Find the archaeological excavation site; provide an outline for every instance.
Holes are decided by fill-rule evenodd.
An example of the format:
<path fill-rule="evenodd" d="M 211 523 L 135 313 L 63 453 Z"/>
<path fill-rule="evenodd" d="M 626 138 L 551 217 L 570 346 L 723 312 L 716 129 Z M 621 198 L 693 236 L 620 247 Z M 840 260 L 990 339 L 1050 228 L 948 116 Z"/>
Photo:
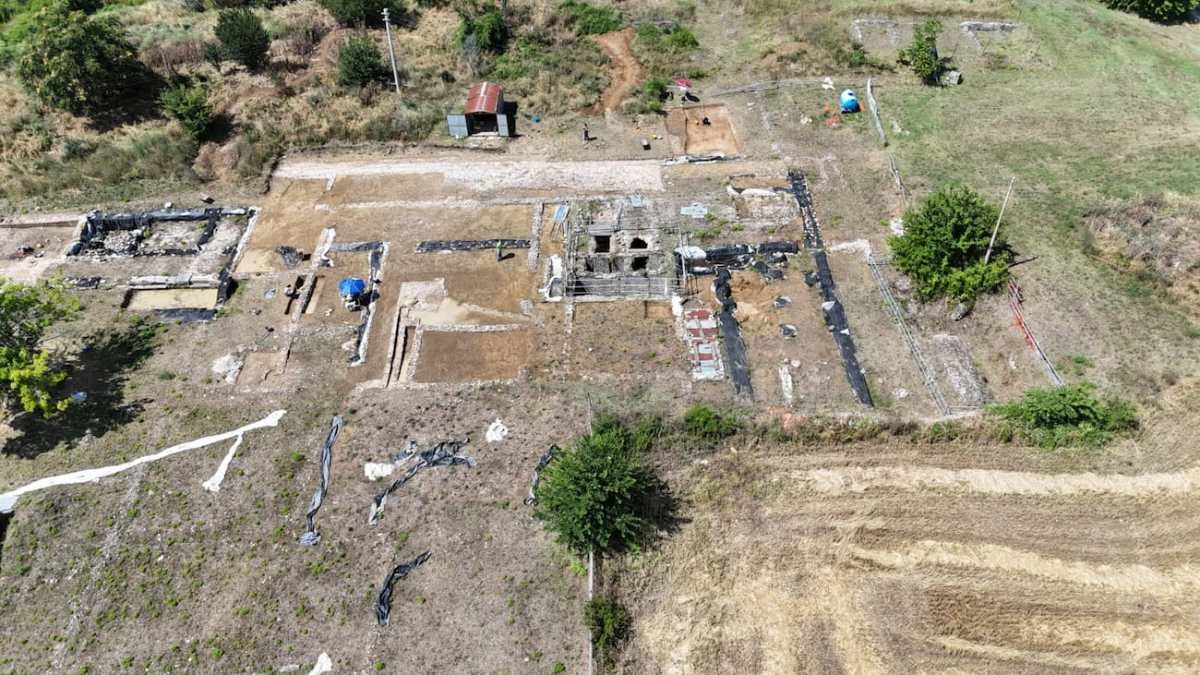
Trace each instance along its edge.
<path fill-rule="evenodd" d="M 421 2 L 362 7 L 315 0 L 248 6 L 161 1 L 37 6 L 18 0 L 0 17 L 0 471 L 0 673 L 579 673 L 1195 672 L 1200 665 L 1200 459 L 1191 440 L 1200 418 L 1200 207 L 1194 150 L 1200 95 L 1200 22 L 1105 0 L 932 2 Z M 61 86 L 63 56 L 91 79 Z"/>

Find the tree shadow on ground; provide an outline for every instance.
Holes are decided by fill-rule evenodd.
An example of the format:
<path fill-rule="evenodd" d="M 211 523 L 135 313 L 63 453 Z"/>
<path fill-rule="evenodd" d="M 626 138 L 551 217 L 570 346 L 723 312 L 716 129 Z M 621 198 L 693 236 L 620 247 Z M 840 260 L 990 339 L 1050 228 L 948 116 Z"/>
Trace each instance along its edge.
<path fill-rule="evenodd" d="M 679 515 L 680 502 L 666 482 L 656 477 L 655 481 L 640 501 L 638 511 L 640 516 L 645 520 L 647 525 L 642 532 L 638 543 L 639 547 L 645 549 L 657 547 L 661 541 L 678 533 L 682 526 L 689 521 Z"/>
<path fill-rule="evenodd" d="M 153 324 L 140 321 L 117 330 L 93 333 L 84 340 L 85 348 L 71 365 L 60 395 L 83 392 L 87 399 L 80 401 L 73 400 L 67 410 L 51 418 L 28 414 L 18 417 L 11 425 L 20 435 L 10 439 L 0 450 L 0 454 L 29 459 L 48 451 L 63 443 L 72 444 L 86 435 L 99 437 L 134 420 L 142 411 L 147 400 L 125 401 L 124 391 L 129 374 L 138 368 L 155 351 L 157 331 Z"/>
<path fill-rule="evenodd" d="M 163 117 L 158 93 L 166 86 L 166 79 L 142 65 L 133 79 L 135 83 L 125 90 L 109 104 L 90 112 L 88 119 L 88 128 L 98 133 L 107 133 L 123 127 Z"/>

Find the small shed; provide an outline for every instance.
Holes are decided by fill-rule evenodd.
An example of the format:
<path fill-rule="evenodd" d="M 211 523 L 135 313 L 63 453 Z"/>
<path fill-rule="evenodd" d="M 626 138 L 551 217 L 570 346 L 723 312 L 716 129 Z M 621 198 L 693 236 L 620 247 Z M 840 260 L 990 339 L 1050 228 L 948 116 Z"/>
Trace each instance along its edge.
<path fill-rule="evenodd" d="M 501 86 L 494 83 L 485 81 L 472 85 L 468 92 L 462 115 L 449 115 L 447 119 L 450 132 L 455 138 L 464 138 L 471 135 L 487 133 L 495 133 L 500 136 L 507 137 L 512 135 L 512 128 Z"/>

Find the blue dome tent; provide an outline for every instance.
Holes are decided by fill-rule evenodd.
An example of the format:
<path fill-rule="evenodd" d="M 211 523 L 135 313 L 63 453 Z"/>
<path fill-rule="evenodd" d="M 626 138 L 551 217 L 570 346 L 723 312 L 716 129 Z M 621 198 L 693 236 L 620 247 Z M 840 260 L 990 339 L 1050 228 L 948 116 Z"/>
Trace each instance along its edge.
<path fill-rule="evenodd" d="M 842 92 L 840 96 L 840 106 L 843 113 L 854 113 L 860 111 L 860 106 L 856 95 L 853 90 L 847 89 Z"/>

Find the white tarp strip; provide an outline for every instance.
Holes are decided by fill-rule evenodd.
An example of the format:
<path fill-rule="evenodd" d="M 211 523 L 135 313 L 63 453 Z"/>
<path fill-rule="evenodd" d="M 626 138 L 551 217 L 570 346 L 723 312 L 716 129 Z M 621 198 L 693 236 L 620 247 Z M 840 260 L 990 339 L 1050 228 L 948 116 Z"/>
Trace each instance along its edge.
<path fill-rule="evenodd" d="M 261 420 L 228 432 L 202 438 L 167 448 L 156 453 L 138 458 L 122 464 L 94 469 L 89 469 L 62 475 L 44 478 L 6 493 L 0 494 L 0 513 L 11 513 L 19 497 L 28 493 L 57 486 L 97 482 L 103 478 L 123 472 L 140 465 L 151 463 L 170 456 L 242 436 L 246 432 L 258 429 L 277 426 L 279 421 L 287 411 L 277 410 Z"/>
<path fill-rule="evenodd" d="M 229 450 L 212 476 L 201 485 L 205 490 L 214 493 L 219 492 L 221 484 L 225 477 L 226 473 L 235 454 L 243 440 L 244 436 L 239 435 Z"/>
<path fill-rule="evenodd" d="M 326 652 L 322 652 L 318 658 L 316 663 L 308 675 L 321 675 L 333 671 L 333 665 L 331 659 Z"/>

